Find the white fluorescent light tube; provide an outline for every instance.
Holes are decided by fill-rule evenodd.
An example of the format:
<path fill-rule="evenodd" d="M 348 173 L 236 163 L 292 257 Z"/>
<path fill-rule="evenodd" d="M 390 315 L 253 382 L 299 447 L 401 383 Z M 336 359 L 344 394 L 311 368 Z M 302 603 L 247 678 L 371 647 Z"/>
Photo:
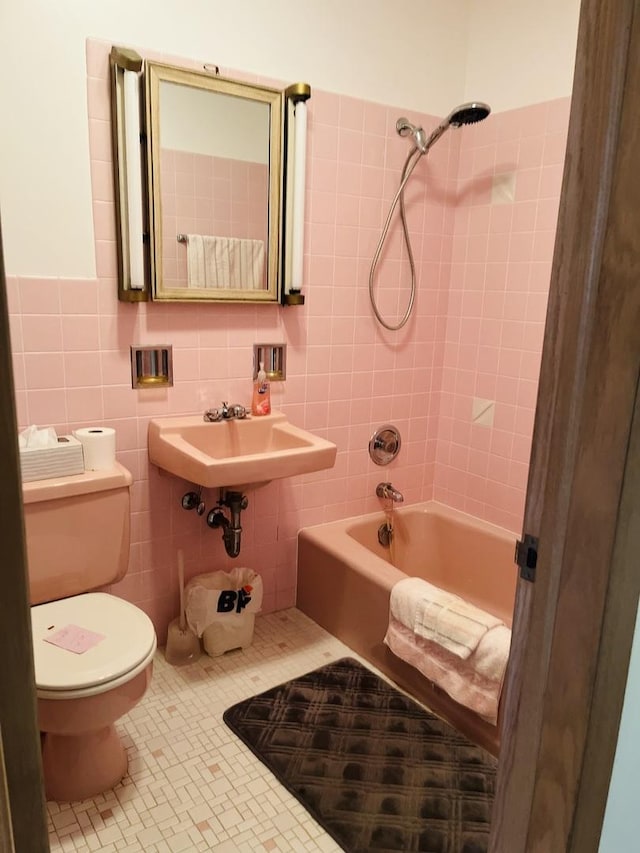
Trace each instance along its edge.
<path fill-rule="evenodd" d="M 292 214 L 293 223 L 292 230 L 292 247 L 291 290 L 302 290 L 304 251 L 304 223 L 305 201 L 306 163 L 307 118 L 307 110 L 305 101 L 298 101 L 295 106 L 294 178 Z"/>
<path fill-rule="evenodd" d="M 143 203 L 140 129 L 140 104 L 139 75 L 135 72 L 124 70 L 124 103 L 125 149 L 127 183 L 126 192 L 127 218 L 129 257 L 130 289 L 143 290 L 144 288 Z"/>

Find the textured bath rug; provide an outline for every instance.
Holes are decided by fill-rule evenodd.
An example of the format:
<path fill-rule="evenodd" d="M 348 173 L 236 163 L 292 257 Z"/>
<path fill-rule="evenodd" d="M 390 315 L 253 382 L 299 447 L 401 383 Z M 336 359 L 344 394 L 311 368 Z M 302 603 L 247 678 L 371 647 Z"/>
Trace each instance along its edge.
<path fill-rule="evenodd" d="M 487 850 L 496 768 L 495 759 L 353 659 L 344 658 L 239 703 L 224 712 L 224 721 L 347 853 L 369 853 L 373 851 L 424 851 L 428 853 L 483 853 Z"/>

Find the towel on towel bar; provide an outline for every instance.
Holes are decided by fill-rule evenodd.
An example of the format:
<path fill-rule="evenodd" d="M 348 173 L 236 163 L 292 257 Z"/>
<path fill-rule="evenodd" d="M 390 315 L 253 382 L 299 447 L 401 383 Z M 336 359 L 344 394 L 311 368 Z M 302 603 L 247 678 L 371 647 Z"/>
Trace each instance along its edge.
<path fill-rule="evenodd" d="M 191 234 L 187 234 L 187 267 L 188 287 L 193 288 L 212 288 L 250 290 L 264 289 L 264 268 L 265 256 L 264 241 L 258 240 Z"/>
<path fill-rule="evenodd" d="M 396 584 L 392 591 L 393 610 L 398 614 L 398 618 L 419 637 L 436 642 L 452 653 L 465 660 L 476 650 L 480 641 L 487 631 L 503 623 L 500 619 L 473 605 L 456 595 L 447 592 L 419 578 L 406 578 Z"/>

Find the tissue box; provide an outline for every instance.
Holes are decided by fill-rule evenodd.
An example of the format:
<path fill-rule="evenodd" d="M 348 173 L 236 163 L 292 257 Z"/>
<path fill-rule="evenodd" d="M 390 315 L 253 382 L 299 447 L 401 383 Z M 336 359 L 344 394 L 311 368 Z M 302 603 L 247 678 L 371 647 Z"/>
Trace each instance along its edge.
<path fill-rule="evenodd" d="M 22 481 L 26 482 L 84 473 L 84 467 L 82 443 L 72 436 L 59 436 L 57 445 L 43 448 L 20 448 L 20 457 Z"/>

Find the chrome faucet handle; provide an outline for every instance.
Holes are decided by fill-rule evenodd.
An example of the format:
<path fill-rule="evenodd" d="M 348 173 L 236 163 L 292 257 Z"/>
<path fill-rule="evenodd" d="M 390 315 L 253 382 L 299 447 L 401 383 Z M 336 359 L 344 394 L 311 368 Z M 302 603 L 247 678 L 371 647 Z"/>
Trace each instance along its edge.
<path fill-rule="evenodd" d="M 229 405 L 225 400 L 220 408 L 213 408 L 205 411 L 203 417 L 204 421 L 209 422 L 218 422 L 222 420 L 245 419 L 250 418 L 249 410 L 244 406 L 237 404 Z"/>
<path fill-rule="evenodd" d="M 222 420 L 245 419 L 250 417 L 248 409 L 242 405 L 236 404 L 230 406 L 225 400 L 220 408 L 213 408 L 205 411 L 203 417 L 204 421 L 209 422 L 218 422 Z"/>
<path fill-rule="evenodd" d="M 230 407 L 231 414 L 230 417 L 233 417 L 235 419 L 245 419 L 249 417 L 249 410 L 244 406 L 239 404 L 235 404 Z"/>

